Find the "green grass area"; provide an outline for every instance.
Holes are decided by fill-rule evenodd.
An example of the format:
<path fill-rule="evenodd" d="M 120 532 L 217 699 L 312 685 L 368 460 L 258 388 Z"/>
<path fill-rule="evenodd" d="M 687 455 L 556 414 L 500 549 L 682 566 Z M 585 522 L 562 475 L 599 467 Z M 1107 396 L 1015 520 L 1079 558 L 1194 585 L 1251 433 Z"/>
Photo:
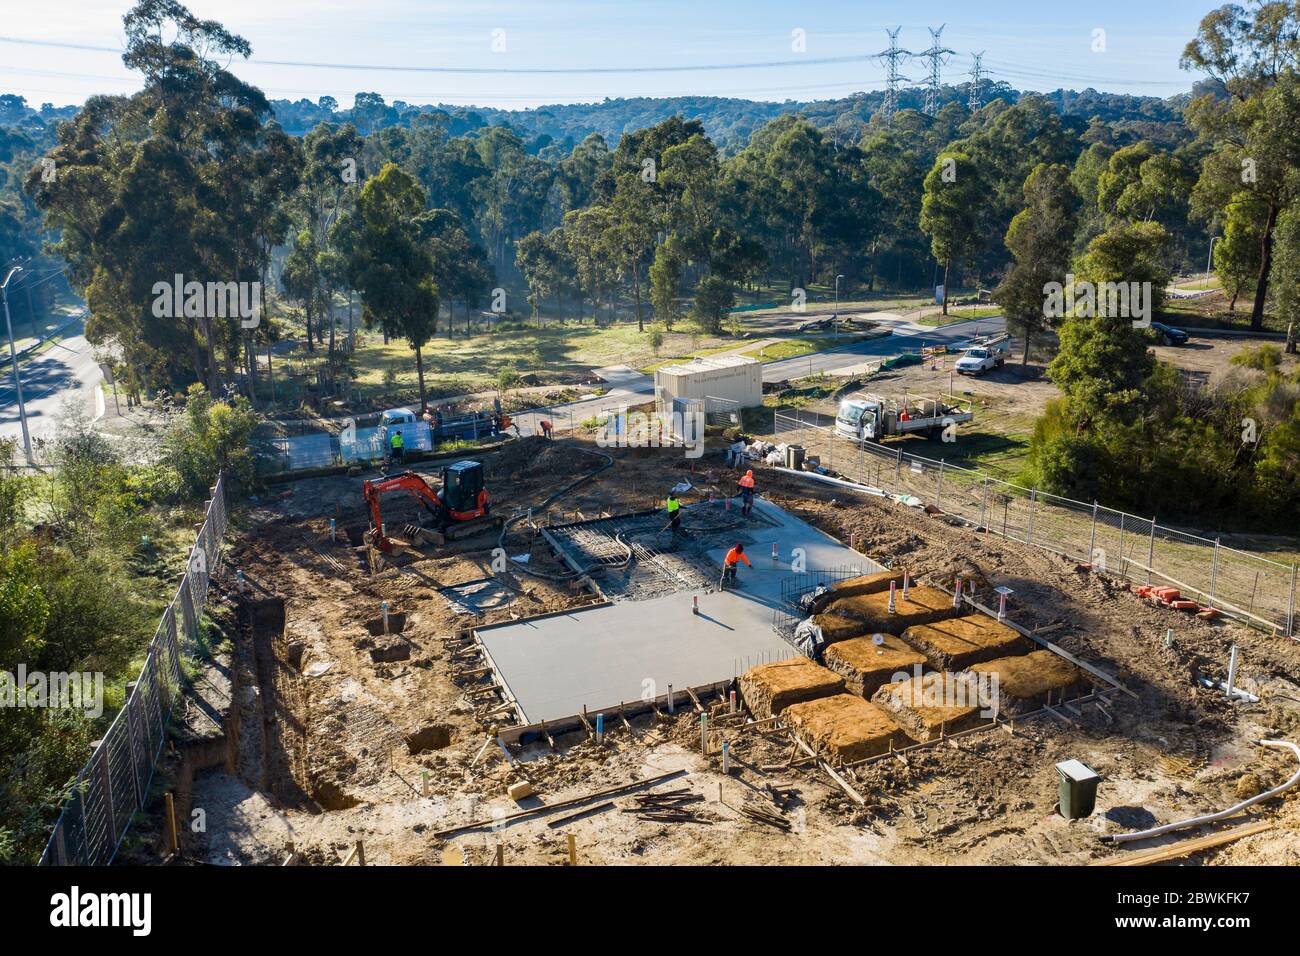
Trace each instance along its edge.
<path fill-rule="evenodd" d="M 711 347 L 697 349 L 688 353 L 667 358 L 659 358 L 651 364 L 640 367 L 640 371 L 651 376 L 656 370 L 669 365 L 688 361 L 734 350 L 738 347 L 738 343 L 732 339 L 721 344 Z"/>
<path fill-rule="evenodd" d="M 859 336 L 842 334 L 837 339 L 832 336 L 807 336 L 784 338 L 779 341 L 744 351 L 741 355 L 763 361 L 774 361 L 801 356 L 845 345 L 856 340 Z"/>
<path fill-rule="evenodd" d="M 917 320 L 918 324 L 934 327 L 939 327 L 977 319 L 997 317 L 1002 315 L 1002 308 L 995 306 L 983 306 L 970 308 L 962 306 L 950 306 L 950 313 L 946 316 L 939 312 L 927 315 Z"/>
<path fill-rule="evenodd" d="M 499 372 L 505 368 L 536 377 L 539 384 L 591 380 L 593 369 L 616 364 L 649 370 L 685 358 L 728 350 L 742 343 L 724 336 L 693 337 L 685 332 L 664 332 L 658 357 L 650 343 L 650 329 L 641 333 L 634 322 L 621 322 L 606 326 L 558 322 L 540 328 L 512 326 L 488 333 L 450 338 L 440 335 L 423 348 L 426 387 L 431 397 L 444 397 L 484 390 L 495 384 Z M 349 360 L 360 406 L 413 400 L 417 385 L 415 355 L 403 338 L 384 343 L 377 332 L 358 334 L 358 347 Z M 293 401 L 312 382 L 326 359 L 326 351 L 320 347 L 310 354 L 300 347 L 289 359 L 276 358 L 277 397 Z"/>

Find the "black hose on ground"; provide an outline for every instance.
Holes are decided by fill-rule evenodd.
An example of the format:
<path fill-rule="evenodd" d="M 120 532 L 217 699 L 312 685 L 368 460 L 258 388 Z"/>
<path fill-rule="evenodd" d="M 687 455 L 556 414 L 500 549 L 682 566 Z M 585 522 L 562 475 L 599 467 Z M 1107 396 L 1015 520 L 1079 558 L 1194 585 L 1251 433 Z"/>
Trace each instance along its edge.
<path fill-rule="evenodd" d="M 533 508 L 522 512 L 505 521 L 498 539 L 498 546 L 518 571 L 528 575 L 554 581 L 569 580 L 585 575 L 591 570 L 592 565 L 581 571 L 565 572 L 560 574 L 534 570 L 510 557 L 505 546 L 505 539 L 511 526 L 526 517 L 533 510 L 541 511 L 566 494 L 589 481 L 604 471 L 613 466 L 615 460 L 609 455 L 589 448 L 577 447 L 573 450 L 603 458 L 605 462 L 589 473 L 562 487 Z"/>

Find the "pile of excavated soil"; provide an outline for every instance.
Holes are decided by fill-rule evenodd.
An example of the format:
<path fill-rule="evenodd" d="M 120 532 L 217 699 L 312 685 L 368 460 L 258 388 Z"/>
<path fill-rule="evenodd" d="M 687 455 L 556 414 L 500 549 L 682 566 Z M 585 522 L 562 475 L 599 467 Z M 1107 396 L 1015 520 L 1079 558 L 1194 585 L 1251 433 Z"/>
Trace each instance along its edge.
<path fill-rule="evenodd" d="M 903 632 L 902 640 L 923 654 L 934 669 L 953 671 L 965 669 L 975 664 L 995 659 L 1029 652 L 1035 645 L 1014 630 L 978 612 L 932 624 L 910 627 Z"/>
<path fill-rule="evenodd" d="M 763 719 L 780 714 L 793 704 L 844 692 L 844 680 L 839 676 L 805 657 L 795 657 L 785 660 L 759 665 L 750 669 L 740 679 L 740 688 L 746 704 L 757 719 Z"/>
<path fill-rule="evenodd" d="M 822 630 L 823 637 L 827 643 L 834 643 L 859 637 L 867 633 L 870 625 L 858 619 L 848 617 L 829 611 L 824 611 L 813 616 L 814 623 Z"/>
<path fill-rule="evenodd" d="M 826 650 L 823 656 L 826 667 L 844 678 L 845 687 L 851 693 L 868 699 L 882 686 L 893 681 L 898 673 L 911 674 L 915 668 L 923 668 L 926 664 L 925 656 L 918 653 L 894 635 L 884 634 L 870 637 L 860 637 L 832 644 Z"/>
<path fill-rule="evenodd" d="M 918 678 L 911 678 L 881 687 L 872 698 L 873 703 L 885 710 L 913 739 L 922 742 L 938 739 L 944 733 L 951 733 L 972 727 L 985 721 L 981 714 L 980 702 L 967 699 L 967 686 L 958 676 L 949 673 L 929 672 Z"/>
<path fill-rule="evenodd" d="M 830 607 L 839 599 L 888 591 L 891 582 L 901 589 L 904 575 L 901 571 L 886 571 L 852 577 L 832 584 L 826 592 L 815 599 L 809 609 L 814 614 Z"/>
<path fill-rule="evenodd" d="M 924 585 L 912 585 L 905 599 L 900 590 L 894 595 L 895 609 L 891 614 L 888 608 L 890 595 L 887 591 L 846 597 L 835 601 L 831 607 L 835 613 L 860 620 L 866 624 L 870 632 L 900 634 L 908 628 L 950 618 L 959 613 L 952 606 L 952 598 L 936 588 Z"/>
<path fill-rule="evenodd" d="M 895 721 L 882 709 L 858 696 L 850 694 L 839 694 L 792 705 L 784 711 L 784 716 L 797 736 L 816 752 L 829 756 L 833 762 L 852 762 L 908 745 L 910 740 Z"/>
<path fill-rule="evenodd" d="M 1044 649 L 1021 656 L 1002 658 L 973 665 L 965 675 L 968 680 L 971 675 L 986 675 L 996 677 L 998 709 L 999 714 L 1013 715 L 1035 709 L 1043 704 L 1083 695 L 1089 692 L 1091 685 L 1079 668 L 1050 650 Z"/>

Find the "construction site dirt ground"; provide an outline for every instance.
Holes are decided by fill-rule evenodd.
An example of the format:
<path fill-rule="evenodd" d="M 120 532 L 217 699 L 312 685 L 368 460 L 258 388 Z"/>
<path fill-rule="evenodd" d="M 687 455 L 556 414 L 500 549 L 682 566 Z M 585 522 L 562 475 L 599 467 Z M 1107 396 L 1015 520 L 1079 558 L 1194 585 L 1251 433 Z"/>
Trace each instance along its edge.
<path fill-rule="evenodd" d="M 292 847 L 304 864 L 336 864 L 361 839 L 367 864 L 492 863 L 500 845 L 504 863 L 563 863 L 571 833 L 582 864 L 946 864 L 1089 863 L 1130 852 L 1097 838 L 1215 811 L 1284 781 L 1295 769 L 1292 754 L 1253 745 L 1260 737 L 1300 740 L 1300 644 L 1224 621 L 1210 621 L 1146 605 L 1119 580 L 1090 573 L 1057 556 L 950 523 L 945 518 L 790 475 L 756 469 L 760 493 L 800 518 L 923 583 L 949 584 L 957 573 L 976 584 L 981 603 L 995 603 L 994 586 L 1014 588 L 1010 618 L 1114 676 L 1133 693 L 1111 697 L 1112 724 L 1094 707 L 1061 720 L 1046 716 L 954 739 L 855 768 L 860 807 L 816 764 L 791 760 L 799 751 L 785 731 L 745 728 L 737 718 L 715 721 L 712 754 L 701 755 L 700 719 L 689 705 L 670 716 L 638 715 L 627 729 L 609 722 L 601 744 L 579 731 L 513 751 L 517 766 L 486 742 L 490 723 L 465 677 L 455 675 L 446 640 L 458 630 L 590 604 L 594 596 L 580 585 L 512 572 L 501 576 L 513 596 L 476 619 L 454 609 L 438 588 L 490 576 L 496 533 L 372 576 L 348 537 L 366 526 L 358 476 L 317 478 L 280 486 L 243 506 L 228 565 L 244 574 L 243 594 L 230 574 L 217 614 L 233 640 L 238 736 L 234 765 L 203 771 L 194 783 L 192 805 L 206 812 L 206 833 L 187 835 L 186 855 L 216 864 L 279 864 Z M 668 488 L 685 479 L 695 487 L 684 500 L 731 492 L 736 478 L 716 452 L 694 461 L 674 449 L 606 450 L 616 462 L 554 507 L 555 522 L 659 506 Z M 588 443 L 525 439 L 484 457 L 488 486 L 502 515 L 531 507 L 601 463 Z M 1300 790 L 1220 825 L 1268 819 L 1274 828 L 1189 858 L 1202 863 L 1300 864 Z M 656 789 L 687 789 L 698 797 L 692 823 L 645 819 L 631 791 L 577 806 L 614 805 L 553 827 L 568 810 L 511 821 L 502 816 L 678 770 L 689 771 Z M 1057 761 L 1079 758 L 1103 776 L 1095 814 L 1069 822 L 1057 814 Z M 410 658 L 376 662 L 372 653 L 386 638 L 371 633 L 384 601 L 403 622 Z M 241 602 L 284 600 L 284 633 L 255 635 L 237 625 Z M 1199 675 L 1223 680 L 1232 643 L 1242 652 L 1238 683 L 1262 697 L 1258 704 L 1232 703 L 1196 682 Z M 738 811 L 748 803 L 769 808 L 768 784 L 794 789 L 787 832 Z M 543 540 L 516 525 L 506 544 L 510 555 L 530 554 L 528 568 L 563 572 Z M 444 828 L 495 818 L 497 824 L 439 838 Z M 505 789 L 525 778 L 535 794 L 516 804 Z M 733 772 L 721 774 L 717 746 L 729 742 Z"/>

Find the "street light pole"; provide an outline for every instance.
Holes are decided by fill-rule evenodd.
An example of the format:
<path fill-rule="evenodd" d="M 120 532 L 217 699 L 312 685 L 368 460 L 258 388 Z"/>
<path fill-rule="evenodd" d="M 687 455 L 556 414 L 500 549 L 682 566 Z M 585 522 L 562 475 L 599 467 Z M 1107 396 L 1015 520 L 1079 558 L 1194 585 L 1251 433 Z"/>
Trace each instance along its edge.
<path fill-rule="evenodd" d="M 838 312 L 838 292 L 840 280 L 844 278 L 844 274 L 839 274 L 835 277 L 834 286 L 834 309 L 833 320 L 834 338 L 838 339 L 838 327 L 839 323 Z"/>
<path fill-rule="evenodd" d="M 1205 275 L 1204 288 L 1208 288 L 1214 245 L 1221 237 L 1215 236 L 1217 237 L 1212 237 L 1209 248 L 1209 252 L 1207 256 L 1207 266 Z"/>
<path fill-rule="evenodd" d="M 9 346 L 14 383 L 21 424 L 26 461 L 29 466 L 33 464 L 32 448 L 25 410 L 20 377 L 8 302 L 7 293 L 9 282 L 16 273 L 22 271 L 22 267 L 17 265 L 11 268 L 0 288 L 0 296 L 3 300 L 6 323 L 9 340 Z"/>

